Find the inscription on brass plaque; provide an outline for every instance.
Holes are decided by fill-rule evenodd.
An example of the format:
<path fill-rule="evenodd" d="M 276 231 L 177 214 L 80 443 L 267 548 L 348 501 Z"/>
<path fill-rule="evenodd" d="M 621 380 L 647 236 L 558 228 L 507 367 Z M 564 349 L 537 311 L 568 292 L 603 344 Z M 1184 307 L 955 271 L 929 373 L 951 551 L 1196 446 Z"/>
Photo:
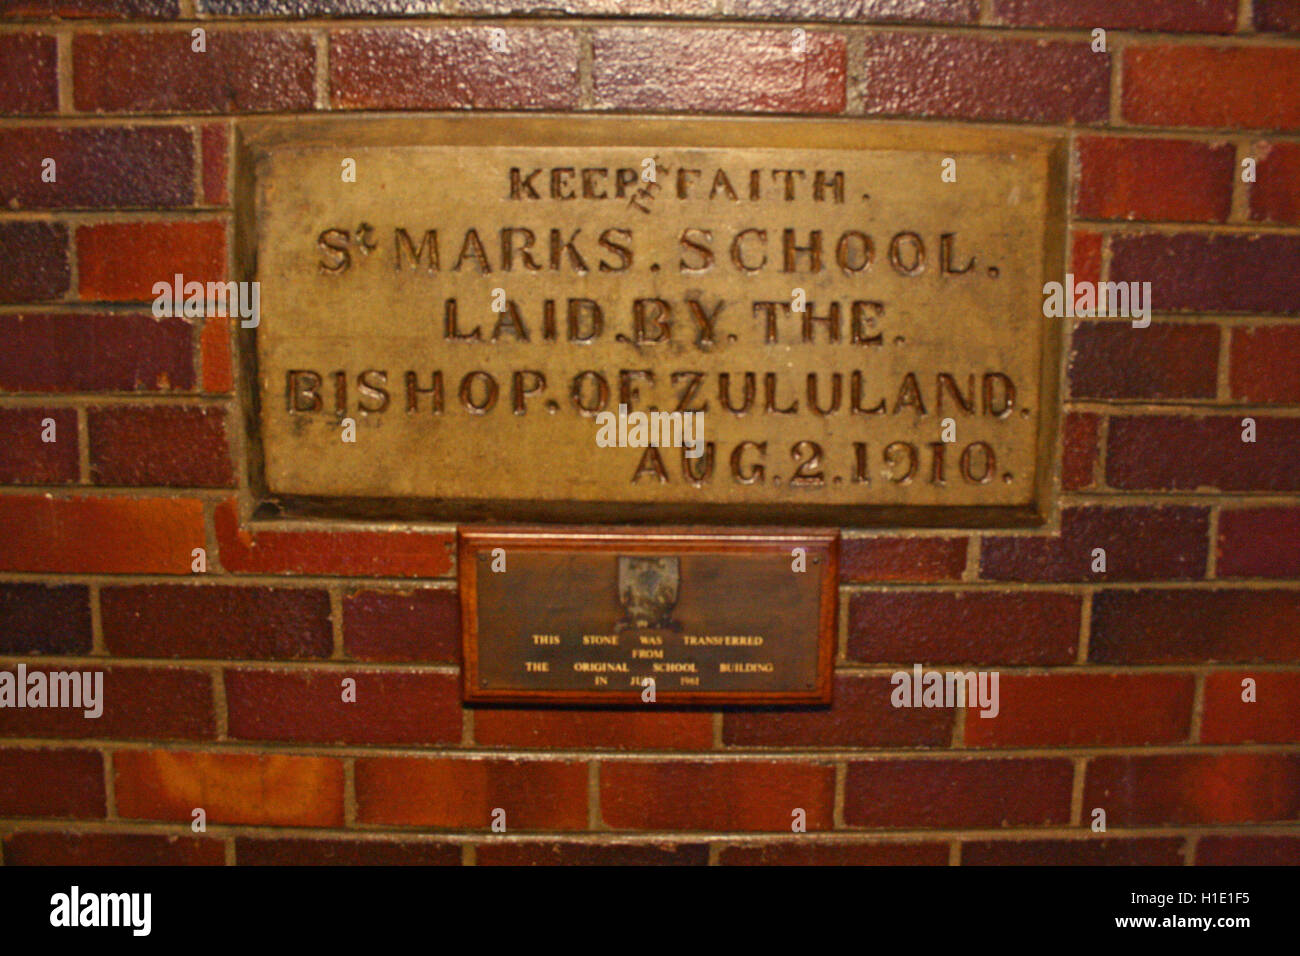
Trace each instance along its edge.
<path fill-rule="evenodd" d="M 255 123 L 241 131 L 238 233 L 241 276 L 261 282 L 261 324 L 240 334 L 257 492 L 290 510 L 548 521 L 709 521 L 734 524 L 1033 523 L 1045 512 L 1056 399 L 1056 330 L 1042 314 L 1042 284 L 1061 275 L 1062 150 L 1057 142 L 1037 137 L 843 121 L 477 117 Z M 342 176 L 344 159 L 355 161 L 355 183 Z"/>
<path fill-rule="evenodd" d="M 460 541 L 460 588 L 464 634 L 465 698 L 470 701 L 649 702 L 646 679 L 653 680 L 653 702 L 726 703 L 828 703 L 835 631 L 836 533 L 703 534 L 660 532 L 535 532 L 515 530 L 462 530 Z"/>

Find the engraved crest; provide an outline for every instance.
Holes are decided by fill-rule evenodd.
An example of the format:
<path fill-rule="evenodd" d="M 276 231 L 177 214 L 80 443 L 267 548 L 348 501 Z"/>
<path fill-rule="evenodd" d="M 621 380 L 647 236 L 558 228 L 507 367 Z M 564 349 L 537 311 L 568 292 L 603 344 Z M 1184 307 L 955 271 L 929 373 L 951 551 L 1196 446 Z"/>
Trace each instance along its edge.
<path fill-rule="evenodd" d="M 655 627 L 680 629 L 681 623 L 671 620 L 671 613 L 678 600 L 680 579 L 680 562 L 678 557 L 647 557 L 619 556 L 617 582 L 620 602 L 625 610 L 624 619 L 617 624 L 618 629 Z"/>

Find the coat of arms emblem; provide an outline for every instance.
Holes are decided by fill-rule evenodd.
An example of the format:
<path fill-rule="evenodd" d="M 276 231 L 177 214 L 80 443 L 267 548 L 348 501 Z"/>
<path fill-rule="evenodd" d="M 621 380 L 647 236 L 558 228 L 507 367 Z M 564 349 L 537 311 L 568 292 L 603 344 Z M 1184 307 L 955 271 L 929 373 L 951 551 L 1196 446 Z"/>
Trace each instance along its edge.
<path fill-rule="evenodd" d="M 681 625 L 670 618 L 678 599 L 680 579 L 680 560 L 676 557 L 619 556 L 617 582 L 620 602 L 626 614 L 617 625 L 619 629 L 636 628 L 662 628 L 679 629 Z"/>

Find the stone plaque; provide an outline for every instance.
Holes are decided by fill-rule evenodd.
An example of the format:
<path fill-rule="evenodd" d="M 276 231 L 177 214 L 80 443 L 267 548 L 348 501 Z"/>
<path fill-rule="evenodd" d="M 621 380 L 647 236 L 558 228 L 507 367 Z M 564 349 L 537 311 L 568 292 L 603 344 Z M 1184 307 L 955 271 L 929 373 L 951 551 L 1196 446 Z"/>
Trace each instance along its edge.
<path fill-rule="evenodd" d="M 1062 147 L 1043 137 L 838 120 L 477 116 L 304 122 L 258 121 L 241 128 L 237 235 L 240 277 L 260 282 L 260 323 L 240 333 L 255 493 L 286 513 L 421 516 L 463 520 L 762 523 L 814 525 L 1035 523 L 1045 513 L 1055 428 L 1058 333 L 1042 313 L 1042 284 L 1062 274 Z"/>
<path fill-rule="evenodd" d="M 458 571 L 464 639 L 464 697 L 470 701 L 569 703 L 650 703 L 646 680 L 653 680 L 654 703 L 731 704 L 829 702 L 836 628 L 836 532 L 740 532 L 705 534 L 680 531 L 461 529 Z"/>

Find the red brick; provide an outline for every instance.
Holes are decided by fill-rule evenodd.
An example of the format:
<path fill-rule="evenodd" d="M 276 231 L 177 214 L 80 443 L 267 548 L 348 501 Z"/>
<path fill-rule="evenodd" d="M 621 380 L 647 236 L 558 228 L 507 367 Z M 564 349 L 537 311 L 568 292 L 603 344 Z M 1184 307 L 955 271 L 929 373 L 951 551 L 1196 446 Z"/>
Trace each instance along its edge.
<path fill-rule="evenodd" d="M 0 257 L 7 267 L 0 271 L 0 303 L 60 299 L 70 288 L 70 265 L 68 255 L 68 230 L 64 224 L 35 221 L 0 221 Z"/>
<path fill-rule="evenodd" d="M 186 282 L 225 281 L 225 223 L 218 221 L 177 221 L 113 223 L 78 227 L 76 234 L 79 274 L 79 295 L 83 300 L 153 302 L 155 282 L 172 282 L 175 274 L 182 274 Z"/>
<path fill-rule="evenodd" d="M 202 370 L 202 390 L 211 393 L 229 393 L 233 391 L 233 364 L 231 350 L 231 319 L 222 317 L 210 316 L 205 318 L 200 338 L 200 347 Z"/>
<path fill-rule="evenodd" d="M 619 761 L 600 764 L 600 805 L 604 824 L 615 829 L 743 831 L 789 831 L 796 818 L 792 811 L 803 809 L 808 831 L 831 829 L 835 770 L 829 765 L 782 762 L 661 762 Z"/>
<path fill-rule="evenodd" d="M 1205 677 L 1204 708 L 1200 739 L 1205 743 L 1300 743 L 1300 671 L 1283 672 L 1267 671 L 1213 672 Z M 1243 701 L 1243 681 L 1247 677 L 1255 682 L 1255 701 Z"/>
<path fill-rule="evenodd" d="M 378 866 L 411 865 L 457 866 L 461 864 L 462 852 L 459 844 L 384 839 L 280 838 L 240 837 L 235 840 L 235 864 L 241 865 L 284 866 Z"/>
<path fill-rule="evenodd" d="M 991 536 L 984 539 L 981 552 L 981 577 L 994 580 L 1064 581 L 1197 579 L 1206 573 L 1208 513 L 1205 508 L 1129 506 L 1063 508 L 1059 536 Z M 1099 547 L 1106 551 L 1106 573 L 1094 573 L 1092 551 Z"/>
<path fill-rule="evenodd" d="M 1048 673 L 1027 675 L 1002 673 L 999 684 L 999 712 L 994 717 L 984 717 L 973 703 L 967 703 L 964 741 L 970 747 L 1097 746 L 1134 746 L 1187 741 L 1189 735 L 1194 685 L 1191 675 L 1159 673 L 1153 674 Z"/>
<path fill-rule="evenodd" d="M 186 866 L 198 865 L 217 866 L 224 865 L 224 846 L 220 840 L 186 836 L 118 833 L 86 833 L 78 834 L 44 831 L 22 831 L 9 835 L 4 842 L 5 864 L 23 866 Z"/>
<path fill-rule="evenodd" d="M 708 864 L 708 847 L 704 844 L 688 844 L 668 843 L 646 844 L 608 843 L 600 844 L 570 842 L 566 843 L 498 842 L 479 845 L 476 849 L 476 865 L 533 866 L 702 866 Z"/>
<path fill-rule="evenodd" d="M 18 126 L 0 130 L 0 153 L 8 159 L 0 174 L 0 202 L 11 209 L 173 207 L 192 205 L 194 198 L 194 144 L 190 130 L 181 126 L 85 127 Z M 46 158 L 54 159 L 56 178 L 52 183 L 43 180 L 43 163 Z"/>
<path fill-rule="evenodd" d="M 76 410 L 67 408 L 61 409 L 23 407 L 19 408 L 0 408 L 0 482 L 7 484 L 64 484 L 77 482 L 80 474 Z M 53 442 L 44 441 L 49 421 L 54 425 Z"/>
<path fill-rule="evenodd" d="M 203 0 L 203 9 L 209 13 L 220 16 L 260 16 L 286 19 L 323 16 L 343 16 L 356 17 L 390 15 L 397 16 L 428 15 L 446 11 L 447 7 L 436 0 L 311 0 L 310 4 L 297 0 Z M 458 9 L 465 11 L 463 3 Z"/>
<path fill-rule="evenodd" d="M 1262 507 L 1224 510 L 1220 512 L 1217 552 L 1216 575 L 1223 578 L 1300 578 L 1300 508 Z"/>
<path fill-rule="evenodd" d="M 77 654 L 89 652 L 92 643 L 89 589 L 80 585 L 51 585 L 39 583 L 8 582 L 0 584 L 0 654 Z"/>
<path fill-rule="evenodd" d="M 817 31 L 808 32 L 804 53 L 794 53 L 790 30 L 685 29 L 628 27 L 596 29 L 593 35 L 593 83 L 597 106 L 617 109 L 745 112 L 840 113 L 846 102 L 846 42 L 842 35 Z"/>
<path fill-rule="evenodd" d="M 907 759 L 849 763 L 845 785 L 844 821 L 848 826 L 974 828 L 1063 824 L 1069 821 L 1073 766 L 1068 759 Z"/>
<path fill-rule="evenodd" d="M 328 757 L 155 751 L 117 751 L 113 756 L 118 814 L 125 818 L 191 821 L 194 808 L 204 809 L 208 823 L 295 826 L 341 826 L 344 820 L 343 805 L 344 776 L 342 762 Z"/>
<path fill-rule="evenodd" d="M 1225 222 L 1230 215 L 1234 173 L 1236 169 L 1235 146 L 1230 143 L 1210 143 L 1142 138 L 1084 137 L 1078 141 L 1077 156 L 1080 170 L 1075 205 L 1075 215 L 1087 219 L 1112 219 L 1154 221 Z"/>
<path fill-rule="evenodd" d="M 841 582 L 901 581 L 918 582 L 960 579 L 965 568 L 968 539 L 925 537 L 899 538 L 875 537 L 863 538 L 855 537 L 841 539 L 839 561 L 839 575 Z"/>
<path fill-rule="evenodd" d="M 1250 218 L 1254 220 L 1287 223 L 1300 223 L 1300 144 L 1259 142 L 1254 145 L 1253 154 L 1257 160 L 1256 181 L 1249 185 Z"/>
<path fill-rule="evenodd" d="M 1184 840 L 1180 838 L 1108 838 L 1095 836 L 1080 838 L 1026 840 L 996 840 L 963 842 L 961 848 L 961 865 L 1028 866 L 1184 866 Z"/>
<path fill-rule="evenodd" d="M 1300 236 L 1248 234 L 1117 235 L 1111 238 L 1112 255 L 1108 279 L 1119 282 L 1151 282 L 1149 307 L 1155 311 L 1300 313 Z"/>
<path fill-rule="evenodd" d="M 1280 866 L 1300 866 L 1300 837 L 1290 836 L 1221 836 L 1207 835 L 1198 839 L 1195 864 L 1203 866 L 1246 866 L 1257 865 Z"/>
<path fill-rule="evenodd" d="M 107 812 L 102 758 L 97 751 L 71 749 L 23 749 L 4 747 L 0 749 L 0 817 L 17 817 L 103 818 Z"/>
<path fill-rule="evenodd" d="M 577 32 L 566 29 L 513 28 L 506 30 L 507 53 L 493 52 L 487 26 L 420 28 L 378 28 L 333 32 L 330 39 L 330 83 L 333 106 L 348 109 L 436 109 L 459 108 L 490 109 L 573 109 L 579 104 Z"/>
<path fill-rule="evenodd" d="M 1055 0 L 993 0 L 992 22 L 1020 26 L 1068 27 L 1145 30 L 1176 32 L 1233 33 L 1236 25 L 1236 0 L 1145 0 L 1136 4 L 1129 0 L 1072 0 L 1067 5 Z"/>
<path fill-rule="evenodd" d="M 1123 51 L 1122 118 L 1138 125 L 1291 130 L 1300 128 L 1300 98 L 1272 93 L 1300 88 L 1300 49 L 1279 46 L 1203 47 L 1184 45 L 1130 46 Z"/>
<path fill-rule="evenodd" d="M 1220 589 L 1143 589 L 1101 592 L 1094 596 L 1089 653 L 1090 662 L 1116 664 L 1227 661 L 1286 661 L 1300 659 L 1300 591 L 1278 589 L 1260 590 Z"/>
<path fill-rule="evenodd" d="M 724 846 L 719 859 L 719 865 L 844 866 L 944 866 L 948 864 L 949 850 L 947 843 L 930 842 L 926 843 L 876 842 L 798 838 L 762 844 Z"/>
<path fill-rule="evenodd" d="M 865 114 L 938 117 L 966 120 L 999 120 L 1050 123 L 1099 123 L 1107 117 L 1111 59 L 1106 53 L 1094 53 L 1083 43 L 910 33 L 891 33 L 866 36 L 861 86 Z"/>
<path fill-rule="evenodd" d="M 182 318 L 156 319 L 149 315 L 79 314 L 36 314 L 0 316 L 0 336 L 7 345 L 0 353 L 0 389 L 18 392 L 156 391 L 187 390 L 194 386 L 193 327 Z"/>
<path fill-rule="evenodd" d="M 1300 491 L 1300 418 L 1256 417 L 1256 441 L 1242 442 L 1242 415 L 1227 416 L 1190 417 L 1169 415 L 1110 417 L 1105 480 L 1110 487 L 1127 489 L 1255 491 Z"/>
<path fill-rule="evenodd" d="M 218 505 L 215 512 L 215 525 L 223 567 L 228 571 L 242 573 L 277 573 L 330 574 L 354 576 L 436 577 L 450 573 L 455 542 L 455 533 L 415 531 L 307 531 L 251 530 L 239 526 L 235 501 L 229 500 Z"/>
<path fill-rule="evenodd" d="M 1082 600 L 1076 595 L 1045 592 L 1009 592 L 967 591 L 951 593 L 932 591 L 858 592 L 850 596 L 847 655 L 850 660 L 877 663 L 909 664 L 914 662 L 996 664 L 1062 664 L 1076 660 Z"/>
<path fill-rule="evenodd" d="M 227 125 L 213 123 L 204 125 L 201 129 L 203 201 L 208 204 L 222 206 L 229 204 L 228 183 L 228 175 L 229 163 L 228 158 L 230 134 Z"/>
<path fill-rule="evenodd" d="M 1076 398 L 1129 399 L 1215 398 L 1217 392 L 1217 369 L 1220 332 L 1215 325 L 1159 324 L 1144 328 L 1133 328 L 1130 322 L 1081 322 L 1074 327 L 1068 365 L 1071 395 Z"/>
<path fill-rule="evenodd" d="M 1104 236 L 1097 233 L 1077 230 L 1072 233 L 1069 258 L 1071 271 L 1078 281 L 1087 281 L 1095 283 L 1100 281 Z"/>
<path fill-rule="evenodd" d="M 408 661 L 458 662 L 460 657 L 460 610 L 458 592 L 449 589 L 415 588 L 410 590 L 392 591 L 366 590 L 346 594 L 343 600 L 344 645 L 348 656 L 358 660 L 403 662 Z"/>
<path fill-rule="evenodd" d="M 1253 0 L 1253 21 L 1255 29 L 1262 32 L 1300 33 L 1300 5 L 1294 0 Z"/>
<path fill-rule="evenodd" d="M 229 734 L 232 738 L 321 743 L 416 745 L 459 743 L 461 736 L 460 684 L 457 675 L 387 671 L 368 672 L 342 667 L 328 671 L 228 669 L 225 673 Z M 355 680 L 355 702 L 343 702 L 343 678 Z"/>
<path fill-rule="evenodd" d="M 177 112 L 214 113 L 309 110 L 314 107 L 315 51 L 311 36 L 290 31 L 216 29 L 207 27 L 206 52 L 193 52 L 190 30 L 95 33 L 79 33 L 72 38 L 72 52 L 75 107 L 82 112 Z"/>
<path fill-rule="evenodd" d="M 1274 325 L 1232 329 L 1230 333 L 1229 385 L 1232 398 L 1253 403 L 1300 404 L 1300 327 Z"/>
<path fill-rule="evenodd" d="M 522 761 L 499 759 L 362 757 L 356 761 L 356 790 L 358 821 L 365 823 L 488 830 L 494 810 L 503 809 L 507 831 L 544 829 L 581 830 L 587 827 L 587 768 L 584 763 L 569 761 Z"/>
<path fill-rule="evenodd" d="M 1251 822 L 1295 819 L 1300 810 L 1300 754 L 1179 754 L 1096 757 L 1088 761 L 1083 802 L 1085 816 L 1098 807 L 1106 809 L 1108 826 Z"/>
<path fill-rule="evenodd" d="M 333 647 L 328 593 L 315 589 L 248 587 L 209 585 L 103 586 L 100 597 L 103 635 L 107 649 L 115 655 L 153 657 L 187 657 L 237 659 L 288 659 L 329 657 Z"/>
<path fill-rule="evenodd" d="M 226 431 L 226 413 L 224 409 L 212 407 L 161 406 L 145 407 L 132 405 L 89 409 L 88 415 L 91 480 L 100 485 L 206 487 L 231 487 L 234 481 Z"/>
<path fill-rule="evenodd" d="M 891 703 L 893 684 L 889 675 L 854 677 L 840 673 L 835 680 L 832 706 L 828 709 L 753 711 L 731 711 L 724 715 L 723 744 L 735 746 L 833 747 L 946 746 L 951 742 L 954 714 L 950 709 L 896 708 Z"/>
<path fill-rule="evenodd" d="M 492 746 L 587 749 L 598 748 L 648 750 L 661 749 L 692 750 L 711 749 L 713 716 L 702 712 L 662 711 L 600 711 L 493 708 L 476 710 L 474 721 L 474 739 L 479 745 Z"/>
<path fill-rule="evenodd" d="M 1096 484 L 1096 466 L 1098 456 L 1101 416 L 1090 413 L 1069 413 L 1064 417 L 1063 430 L 1062 488 L 1067 491 L 1090 489 Z"/>
<path fill-rule="evenodd" d="M 58 86 L 56 41 L 54 37 L 35 34 L 8 33 L 0 36 L 0 114 L 31 114 L 55 112 L 58 108 Z"/>
<path fill-rule="evenodd" d="M 189 574 L 192 562 L 192 549 L 205 546 L 202 502 L 172 498 L 77 497 L 56 499 L 47 495 L 0 495 L 0 527 L 7 529 L 0 539 L 0 570 L 69 573 L 138 573 Z"/>
<path fill-rule="evenodd" d="M 85 708 L 0 709 L 0 736 L 120 739 L 214 739 L 216 730 L 211 677 L 201 670 L 154 667 L 108 667 L 82 665 L 61 665 L 53 669 L 102 674 L 102 714 L 97 719 L 85 716 Z M 28 677 L 38 670 L 47 673 L 54 667 L 27 662 Z M 8 666 L 0 669 L 14 671 L 14 667 Z"/>

